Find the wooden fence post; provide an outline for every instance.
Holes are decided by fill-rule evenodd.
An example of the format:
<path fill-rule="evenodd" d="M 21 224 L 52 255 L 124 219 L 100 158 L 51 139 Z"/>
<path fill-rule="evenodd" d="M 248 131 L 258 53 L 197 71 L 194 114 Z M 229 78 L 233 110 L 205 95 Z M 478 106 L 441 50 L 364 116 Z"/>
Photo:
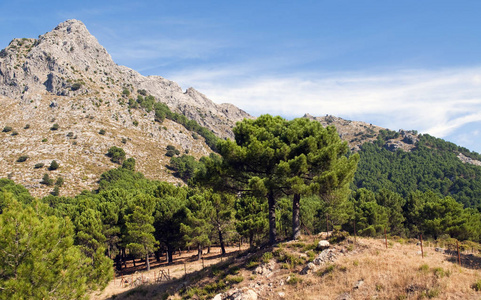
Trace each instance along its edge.
<path fill-rule="evenodd" d="M 421 235 L 420 233 L 420 238 L 421 248 L 422 258 L 424 258 L 423 247 L 422 233 Z"/>
<path fill-rule="evenodd" d="M 388 247 L 387 238 L 386 227 L 384 227 L 385 241 L 386 250 Z"/>
<path fill-rule="evenodd" d="M 459 265 L 461 266 L 460 252 L 459 247 L 459 243 L 457 240 L 457 247 L 458 261 Z"/>

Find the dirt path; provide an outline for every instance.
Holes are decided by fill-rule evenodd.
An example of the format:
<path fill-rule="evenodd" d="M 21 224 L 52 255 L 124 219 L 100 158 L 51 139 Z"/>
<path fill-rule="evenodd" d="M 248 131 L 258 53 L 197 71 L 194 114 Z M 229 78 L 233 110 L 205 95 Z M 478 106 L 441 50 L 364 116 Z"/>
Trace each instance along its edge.
<path fill-rule="evenodd" d="M 239 251 L 239 247 L 226 247 L 227 254 L 223 257 L 221 255 L 221 249 L 217 247 L 212 247 L 209 254 L 204 251 L 203 260 L 196 260 L 197 256 L 197 251 L 182 251 L 181 255 L 175 254 L 173 264 L 168 266 L 163 256 L 160 263 L 156 262 L 154 257 L 151 258 L 151 269 L 149 272 L 145 271 L 145 264 L 136 264 L 136 267 L 133 267 L 132 263 L 128 264 L 126 269 L 123 270 L 123 274 L 115 273 L 115 279 L 111 281 L 103 291 L 92 294 L 89 299 L 98 300 L 110 299 L 112 296 L 120 294 L 136 287 L 129 282 L 137 280 L 147 282 L 154 282 L 154 279 L 163 278 L 163 275 L 168 275 L 173 279 L 178 279 L 186 274 L 190 274 L 210 265 L 215 264 L 235 254 Z M 247 249 L 247 244 L 240 249 L 244 250 Z M 129 283 L 125 283 L 127 280 Z"/>

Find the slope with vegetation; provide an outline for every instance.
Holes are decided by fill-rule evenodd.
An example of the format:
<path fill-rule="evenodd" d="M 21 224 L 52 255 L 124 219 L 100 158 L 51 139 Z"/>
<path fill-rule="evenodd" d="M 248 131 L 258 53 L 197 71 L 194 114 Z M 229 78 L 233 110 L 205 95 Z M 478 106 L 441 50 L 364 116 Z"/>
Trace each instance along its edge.
<path fill-rule="evenodd" d="M 166 146 L 170 145 L 197 158 L 209 154 L 215 147 L 217 138 L 233 137 L 231 129 L 236 121 L 251 116 L 231 104 L 216 104 L 192 88 L 183 91 L 176 83 L 158 76 L 145 77 L 128 68 L 115 64 L 108 53 L 88 31 L 82 22 L 75 20 L 67 20 L 37 39 L 14 39 L 0 54 L 0 137 L 2 141 L 0 148 L 0 176 L 10 178 L 26 186 L 35 196 L 45 196 L 53 190 L 40 182 L 45 172 L 43 167 L 55 159 L 59 164 L 58 170 L 50 173 L 50 177 L 62 176 L 66 183 L 60 192 L 65 195 L 72 196 L 84 189 L 91 189 L 99 179 L 100 174 L 115 166 L 105 154 L 113 146 L 121 148 L 130 156 L 138 160 L 138 168 L 149 178 L 178 182 L 166 167 L 170 158 L 164 155 Z"/>

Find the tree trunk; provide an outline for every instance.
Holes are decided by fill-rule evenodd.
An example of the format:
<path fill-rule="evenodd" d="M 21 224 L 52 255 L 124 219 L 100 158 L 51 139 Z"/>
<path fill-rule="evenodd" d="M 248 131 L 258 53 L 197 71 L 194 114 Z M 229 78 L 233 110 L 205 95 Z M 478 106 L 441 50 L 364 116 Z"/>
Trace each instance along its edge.
<path fill-rule="evenodd" d="M 269 228 L 269 244 L 271 245 L 275 244 L 276 240 L 276 227 L 275 210 L 275 206 L 276 202 L 274 196 L 273 191 L 268 192 L 268 204 L 269 208 L 268 208 Z"/>
<path fill-rule="evenodd" d="M 254 237 L 254 232 L 251 231 L 249 235 L 249 244 L 250 248 L 254 248 L 253 247 L 254 243 L 253 245 Z"/>
<path fill-rule="evenodd" d="M 122 261 L 124 265 L 124 268 L 127 268 L 126 261 L 127 260 L 125 252 L 125 248 L 122 248 Z"/>
<path fill-rule="evenodd" d="M 296 193 L 293 198 L 293 205 L 292 226 L 292 240 L 296 240 L 299 239 L 300 235 L 300 194 Z"/>
<path fill-rule="evenodd" d="M 199 261 L 202 257 L 202 247 L 199 243 L 198 248 L 198 259 Z"/>
<path fill-rule="evenodd" d="M 169 245 L 167 245 L 167 262 L 168 264 L 172 264 L 173 262 L 173 250 L 171 246 Z"/>
<path fill-rule="evenodd" d="M 218 228 L 219 240 L 221 248 L 221 253 L 222 255 L 226 254 L 225 246 L 223 238 L 222 232 L 220 228 Z"/>
<path fill-rule="evenodd" d="M 147 251 L 146 258 L 146 263 L 147 271 L 150 271 L 150 265 L 149 254 Z"/>

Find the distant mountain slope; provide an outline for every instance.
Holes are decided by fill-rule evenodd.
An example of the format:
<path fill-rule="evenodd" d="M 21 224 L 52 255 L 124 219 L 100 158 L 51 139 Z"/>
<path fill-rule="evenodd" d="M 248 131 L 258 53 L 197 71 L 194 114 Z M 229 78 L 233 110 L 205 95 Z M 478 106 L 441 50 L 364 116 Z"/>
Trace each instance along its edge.
<path fill-rule="evenodd" d="M 54 177 L 63 176 L 66 182 L 63 193 L 72 194 L 84 189 L 91 189 L 102 172 L 114 166 L 105 155 L 111 146 L 123 147 L 129 157 L 136 157 L 138 169 L 150 178 L 177 181 L 165 167 L 170 158 L 165 156 L 165 147 L 171 144 L 181 151 L 198 157 L 212 152 L 203 140 L 178 123 L 166 120 L 161 123 L 154 121 L 158 118 L 152 109 L 142 105 L 142 100 L 151 95 L 155 102 L 165 103 L 173 112 L 195 121 L 222 138 L 232 137 L 232 128 L 235 122 L 252 116 L 230 104 L 216 104 L 193 88 L 184 91 L 175 83 L 159 76 L 143 76 L 131 69 L 115 64 L 108 53 L 88 31 L 82 22 L 75 20 L 68 20 L 37 39 L 14 39 L 0 54 L 0 131 L 6 127 L 13 130 L 0 133 L 0 177 L 9 177 L 31 189 L 33 195 L 44 195 L 53 189 L 40 184 L 43 174 L 48 173 Z M 44 163 L 46 167 L 53 160 L 59 161 L 60 169 L 50 172 L 44 168 L 35 168 L 36 164 Z M 23 162 L 15 162 L 22 156 L 29 157 Z M 58 123 L 58 130 L 49 129 Z M 106 134 L 99 134 L 103 130 Z"/>

